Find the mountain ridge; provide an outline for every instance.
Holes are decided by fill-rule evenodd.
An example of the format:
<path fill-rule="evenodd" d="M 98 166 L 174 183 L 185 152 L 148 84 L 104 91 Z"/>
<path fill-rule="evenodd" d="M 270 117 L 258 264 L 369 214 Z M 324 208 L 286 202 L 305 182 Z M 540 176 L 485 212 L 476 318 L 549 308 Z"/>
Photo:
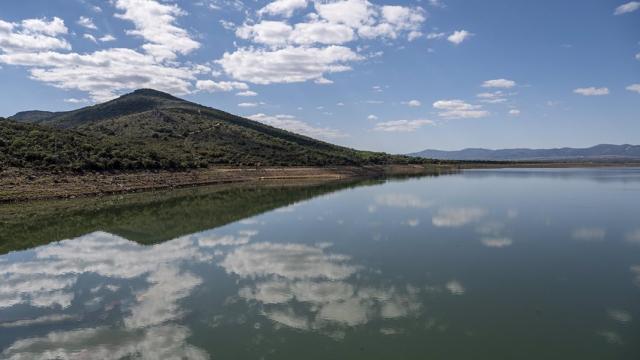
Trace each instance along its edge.
<path fill-rule="evenodd" d="M 610 144 L 600 144 L 585 148 L 574 148 L 568 147 L 540 149 L 522 148 L 500 149 L 470 148 L 454 151 L 448 151 L 428 149 L 418 152 L 407 154 L 411 156 L 430 159 L 447 160 L 472 161 L 608 161 L 640 160 L 640 145 L 620 144 L 622 145 Z"/>
<path fill-rule="evenodd" d="M 50 112 L 39 110 L 21 112 L 0 123 L 0 169 L 10 167 L 54 170 L 127 170 L 200 168 L 219 165 L 232 166 L 349 166 L 428 163 L 428 161 L 405 156 L 357 150 L 336 145 L 198 104 L 152 89 L 140 89 L 109 101 L 66 112 Z"/>

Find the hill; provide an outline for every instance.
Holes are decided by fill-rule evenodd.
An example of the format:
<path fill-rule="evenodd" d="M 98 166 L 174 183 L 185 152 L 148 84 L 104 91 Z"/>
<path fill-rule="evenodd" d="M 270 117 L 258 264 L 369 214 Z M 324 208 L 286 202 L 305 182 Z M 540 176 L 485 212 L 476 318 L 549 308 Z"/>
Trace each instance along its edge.
<path fill-rule="evenodd" d="M 383 153 L 360 151 L 331 144 L 177 98 L 172 95 L 149 89 L 141 89 L 108 102 L 66 112 L 29 111 L 20 113 L 0 122 L 0 168 L 10 167 L 52 170 L 123 170 L 200 168 L 215 165 L 244 166 L 306 166 L 396 164 L 421 163 L 426 161 L 406 156 L 396 156 Z"/>
<path fill-rule="evenodd" d="M 474 160 L 487 161 L 621 161 L 635 161 L 640 160 L 640 146 L 636 145 L 619 145 L 602 144 L 587 148 L 565 148 L 543 149 L 506 149 L 494 150 L 478 148 L 472 148 L 456 151 L 426 150 L 408 155 L 412 156 L 431 159 L 446 160 L 453 160 L 470 161 Z"/>

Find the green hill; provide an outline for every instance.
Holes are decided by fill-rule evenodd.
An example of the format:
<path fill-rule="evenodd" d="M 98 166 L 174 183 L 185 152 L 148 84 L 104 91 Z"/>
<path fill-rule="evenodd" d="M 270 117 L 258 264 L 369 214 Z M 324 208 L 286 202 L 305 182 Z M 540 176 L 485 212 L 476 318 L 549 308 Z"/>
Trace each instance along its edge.
<path fill-rule="evenodd" d="M 314 166 L 424 163 L 424 159 L 361 151 L 334 145 L 180 99 L 168 94 L 148 89 L 142 89 L 105 103 L 66 112 L 29 111 L 20 113 L 0 122 L 0 166 L 54 170 L 114 170 L 179 169 L 205 167 L 216 165 L 243 166 Z"/>

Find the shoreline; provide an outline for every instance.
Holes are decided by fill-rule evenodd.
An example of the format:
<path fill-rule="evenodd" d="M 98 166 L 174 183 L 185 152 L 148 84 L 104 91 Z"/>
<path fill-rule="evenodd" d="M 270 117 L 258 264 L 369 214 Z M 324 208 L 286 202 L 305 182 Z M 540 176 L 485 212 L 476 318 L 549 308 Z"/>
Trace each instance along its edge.
<path fill-rule="evenodd" d="M 244 168 L 224 167 L 177 171 L 106 172 L 64 173 L 57 174 L 48 172 L 19 169 L 9 169 L 0 172 L 0 204 L 25 202 L 39 200 L 70 199 L 85 197 L 94 197 L 168 189 L 203 186 L 210 185 L 268 181 L 273 180 L 286 181 L 310 180 L 324 182 L 341 180 L 375 178 L 389 176 L 415 176 L 448 173 L 459 170 L 457 166 L 444 165 L 373 165 L 369 166 L 294 167 L 248 167 Z"/>
<path fill-rule="evenodd" d="M 231 184 L 274 180 L 281 181 L 310 181 L 327 182 L 341 180 L 374 178 L 400 176 L 415 176 L 445 174 L 471 169 L 530 168 L 584 168 L 607 167 L 640 167 L 640 163 L 569 162 L 565 163 L 543 162 L 510 162 L 506 163 L 476 162 L 444 162 L 439 164 L 415 164 L 352 166 L 306 167 L 220 167 L 179 171 L 159 170 L 155 171 L 60 173 L 14 168 L 0 171 L 0 204 L 17 203 L 41 200 L 69 199 L 89 197 L 99 197 L 111 195 L 222 184 Z"/>

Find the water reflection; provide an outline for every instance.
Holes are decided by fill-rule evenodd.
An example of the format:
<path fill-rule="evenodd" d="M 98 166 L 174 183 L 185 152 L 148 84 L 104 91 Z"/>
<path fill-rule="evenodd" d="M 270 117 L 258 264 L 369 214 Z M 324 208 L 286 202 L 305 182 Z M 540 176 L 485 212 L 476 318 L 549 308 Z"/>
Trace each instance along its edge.
<path fill-rule="evenodd" d="M 49 324 L 74 321 L 80 329 L 50 332 L 39 337 L 17 340 L 4 351 L 3 355 L 10 359 L 84 358 L 118 359 L 137 354 L 149 359 L 178 357 L 187 354 L 189 358 L 208 358 L 205 352 L 185 343 L 190 330 L 173 322 L 182 318 L 187 310 L 180 307 L 179 301 L 188 296 L 194 288 L 201 284 L 201 278 L 183 269 L 182 262 L 208 262 L 212 257 L 200 251 L 193 239 L 179 239 L 148 247 L 105 232 L 96 232 L 75 239 L 63 241 L 26 252 L 19 261 L 0 263 L 0 273 L 3 277 L 0 293 L 0 309 L 25 305 L 52 313 L 32 319 L 11 320 L 8 326 Z M 115 316 L 122 325 L 115 328 L 106 326 L 89 326 L 97 319 L 106 320 Z M 87 289 L 82 282 L 89 276 L 99 278 L 100 286 Z"/>
<path fill-rule="evenodd" d="M 186 343 L 192 332 L 181 323 L 190 310 L 182 306 L 182 301 L 204 282 L 202 277 L 191 270 L 198 263 L 222 267 L 229 275 L 239 278 L 237 296 L 256 308 L 267 318 L 285 327 L 324 333 L 334 338 L 340 337 L 340 329 L 362 325 L 373 320 L 396 319 L 417 314 L 423 308 L 420 299 L 421 289 L 411 285 L 372 285 L 367 282 L 379 282 L 382 274 L 357 264 L 348 256 L 332 252 L 330 243 L 320 243 L 314 246 L 290 243 L 252 242 L 259 232 L 252 229 L 241 229 L 236 234 L 219 235 L 211 230 L 184 236 L 154 246 L 144 246 L 107 232 L 96 232 L 16 254 L 1 262 L 0 313 L 3 319 L 0 328 L 33 327 L 38 336 L 14 340 L 2 353 L 8 359 L 82 358 L 89 355 L 105 359 L 117 359 L 128 356 L 139 356 L 150 359 L 178 357 L 208 358 L 207 352 Z M 31 318 L 12 318 L 12 310 L 27 306 L 44 315 Z M 53 325 L 74 329 L 45 332 Z"/>
<path fill-rule="evenodd" d="M 168 197 L 168 201 L 126 205 L 110 217 L 107 210 L 97 216 L 71 217 L 91 223 L 56 227 L 50 241 L 79 229 L 91 229 L 83 235 L 57 242 L 44 241 L 45 231 L 35 231 L 37 244 L 48 244 L 0 256 L 0 359 L 53 359 L 53 358 L 474 358 L 481 353 L 491 358 L 635 358 L 640 351 L 632 340 L 637 338 L 638 304 L 634 300 L 640 294 L 640 263 L 634 245 L 638 243 L 637 198 L 627 183 L 596 183 L 570 177 L 560 182 L 536 177 L 523 188 L 518 178 L 487 180 L 466 174 L 428 180 L 389 182 L 380 186 L 362 187 L 306 201 L 309 194 L 327 194 L 326 188 L 217 191 Z M 27 239 L 37 224 L 16 227 L 26 231 L 18 236 Z M 234 197 L 247 200 L 249 204 L 230 200 Z M 236 204 L 234 209 L 219 206 Z"/>
<path fill-rule="evenodd" d="M 365 278 L 377 275 L 369 269 L 353 264 L 348 256 L 325 252 L 329 249 L 325 246 L 318 247 L 296 244 L 258 243 L 239 247 L 227 255 L 221 264 L 228 272 L 250 280 L 250 284 L 243 287 L 239 292 L 240 297 L 255 304 L 265 316 L 282 325 L 302 330 L 329 331 L 335 336 L 336 328 L 362 325 L 375 319 L 395 319 L 416 314 L 422 307 L 419 297 L 421 290 L 409 284 L 401 288 L 395 286 L 368 286 Z"/>

